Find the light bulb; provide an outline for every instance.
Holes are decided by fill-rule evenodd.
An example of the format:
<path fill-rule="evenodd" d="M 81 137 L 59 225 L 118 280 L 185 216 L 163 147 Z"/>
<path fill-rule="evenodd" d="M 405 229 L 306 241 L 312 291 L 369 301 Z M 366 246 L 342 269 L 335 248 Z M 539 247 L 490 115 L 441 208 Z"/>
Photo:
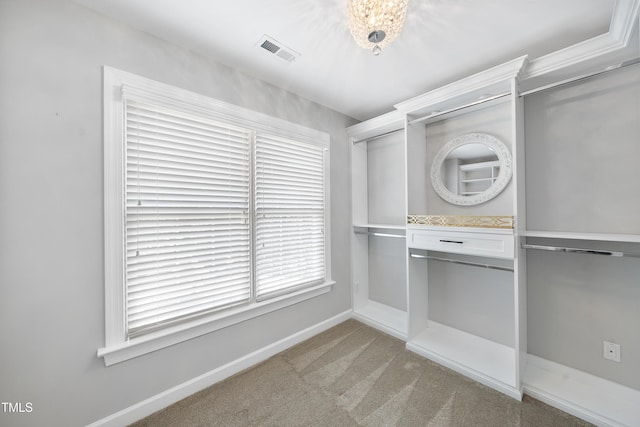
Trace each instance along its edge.
<path fill-rule="evenodd" d="M 378 56 L 381 52 L 382 49 L 377 44 L 373 47 L 372 52 L 374 56 Z"/>

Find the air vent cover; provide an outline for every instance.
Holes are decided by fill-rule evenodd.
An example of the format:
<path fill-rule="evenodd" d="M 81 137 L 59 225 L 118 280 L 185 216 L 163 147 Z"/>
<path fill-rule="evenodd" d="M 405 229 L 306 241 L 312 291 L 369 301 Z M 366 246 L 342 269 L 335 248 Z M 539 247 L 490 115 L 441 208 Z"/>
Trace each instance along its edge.
<path fill-rule="evenodd" d="M 279 51 L 280 49 L 280 47 L 273 43 L 268 40 L 264 40 L 264 41 L 261 45 L 261 47 L 273 53 L 275 53 Z"/>
<path fill-rule="evenodd" d="M 255 44 L 262 48 L 280 58 L 290 63 L 294 61 L 300 54 L 292 49 L 286 46 L 272 38 L 269 36 L 265 35 Z"/>

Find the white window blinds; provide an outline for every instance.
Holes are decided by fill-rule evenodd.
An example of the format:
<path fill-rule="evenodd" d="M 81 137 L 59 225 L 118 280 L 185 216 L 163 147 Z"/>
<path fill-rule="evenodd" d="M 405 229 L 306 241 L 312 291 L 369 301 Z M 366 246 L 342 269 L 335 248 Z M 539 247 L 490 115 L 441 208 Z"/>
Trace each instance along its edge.
<path fill-rule="evenodd" d="M 189 319 L 225 307 L 251 301 L 251 264 L 250 257 L 251 237 L 249 220 L 250 180 L 250 131 L 129 99 L 125 106 L 126 170 L 125 236 L 126 246 L 125 272 L 126 288 L 126 315 L 127 337 L 133 337 L 157 328 Z"/>
<path fill-rule="evenodd" d="M 256 249 L 255 264 L 256 298 L 260 300 L 279 295 L 286 292 L 324 282 L 325 276 L 325 149 L 320 146 L 302 143 L 258 133 L 256 137 L 255 180 Z"/>

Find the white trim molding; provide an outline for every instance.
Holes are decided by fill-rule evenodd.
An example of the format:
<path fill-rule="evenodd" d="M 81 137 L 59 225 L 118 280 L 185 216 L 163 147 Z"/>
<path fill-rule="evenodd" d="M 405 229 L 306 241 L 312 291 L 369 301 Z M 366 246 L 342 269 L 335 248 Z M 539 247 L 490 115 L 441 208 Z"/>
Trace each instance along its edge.
<path fill-rule="evenodd" d="M 335 282 L 331 281 L 330 158 L 330 137 L 328 133 L 306 127 L 224 102 L 120 70 L 105 66 L 103 70 L 104 136 L 104 201 L 105 281 L 105 346 L 97 351 L 98 357 L 103 357 L 107 366 L 151 352 L 306 300 L 330 292 Z M 133 98 L 201 117 L 219 120 L 227 124 L 245 127 L 255 133 L 261 131 L 271 136 L 315 145 L 324 149 L 324 253 L 325 267 L 324 282 L 311 285 L 307 288 L 259 302 L 254 300 L 240 307 L 226 309 L 206 316 L 137 337 L 129 338 L 125 335 L 124 267 L 124 238 L 125 222 L 123 205 L 125 144 L 124 127 L 125 100 Z"/>
<path fill-rule="evenodd" d="M 347 128 L 347 132 L 354 143 L 378 136 L 390 132 L 403 129 L 405 125 L 405 115 L 399 111 L 395 110 L 383 115 L 375 117 L 366 121 L 358 123 Z"/>
<path fill-rule="evenodd" d="M 478 93 L 482 92 L 480 96 L 487 97 L 498 93 L 509 92 L 511 88 L 511 80 L 518 77 L 524 68 L 526 68 L 528 63 L 528 56 L 525 55 L 452 83 L 394 105 L 397 110 L 411 114 L 419 114 L 426 108 L 430 108 L 447 101 L 454 99 L 460 99 L 460 103 L 478 99 Z"/>
<path fill-rule="evenodd" d="M 528 353 L 526 371 L 523 382 L 523 392 L 528 395 L 554 407 L 599 426 L 614 427 L 635 426 L 640 425 L 640 391 L 589 374 L 536 356 Z M 335 316 L 203 374 L 90 424 L 89 427 L 106 427 L 128 425 L 261 362 L 299 343 L 352 318 L 363 321 L 354 311 L 348 310 Z M 510 388 L 502 391 L 518 400 L 522 396 Z M 473 379 L 486 384 L 486 378 L 473 375 Z M 449 367 L 447 360 L 435 360 Z M 375 328 L 380 329 L 380 325 L 364 322 Z M 493 380 L 489 386 L 495 387 Z M 449 366 L 455 370 L 458 366 Z"/>
<path fill-rule="evenodd" d="M 328 282 L 317 286 L 301 290 L 293 294 L 289 294 L 251 305 L 228 310 L 196 321 L 178 325 L 136 338 L 104 347 L 99 349 L 97 355 L 104 358 L 105 366 L 110 366 L 169 346 L 174 345 L 223 328 L 266 314 L 329 292 L 334 282 Z"/>
<path fill-rule="evenodd" d="M 525 82 L 527 91 L 543 84 L 548 84 L 550 80 L 564 80 L 569 74 L 574 76 L 590 71 L 594 68 L 600 68 L 615 65 L 616 62 L 622 62 L 638 55 L 636 44 L 632 43 L 631 37 L 638 22 L 638 15 L 640 11 L 640 0 L 616 0 L 613 9 L 609 32 L 532 60 L 522 73 L 521 81 Z"/>
<path fill-rule="evenodd" d="M 317 324 L 298 332 L 201 375 L 169 389 L 106 417 L 89 424 L 89 427 L 112 427 L 128 425 L 219 382 L 255 365 L 291 347 L 347 320 L 351 318 L 351 309 Z"/>
<path fill-rule="evenodd" d="M 612 16 L 610 27 L 609 34 L 622 45 L 627 46 L 633 33 L 634 26 L 640 14 L 640 0 L 616 0 Z"/>

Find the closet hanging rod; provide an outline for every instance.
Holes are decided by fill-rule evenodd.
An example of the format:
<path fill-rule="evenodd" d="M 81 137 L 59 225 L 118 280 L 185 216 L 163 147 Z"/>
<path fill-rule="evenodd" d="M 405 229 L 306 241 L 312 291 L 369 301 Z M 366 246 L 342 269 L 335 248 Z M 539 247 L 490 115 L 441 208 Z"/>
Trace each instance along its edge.
<path fill-rule="evenodd" d="M 383 237 L 402 238 L 406 238 L 406 236 L 405 235 L 386 233 L 362 231 L 355 231 L 356 234 L 364 234 L 373 236 L 378 237 Z"/>
<path fill-rule="evenodd" d="M 640 63 L 640 58 L 636 58 L 626 61 L 614 66 L 607 67 L 607 69 L 602 70 L 570 78 L 559 82 L 553 83 L 527 91 L 523 92 L 518 95 L 521 97 L 540 92 L 570 84 L 594 77 L 629 66 L 634 65 Z"/>
<path fill-rule="evenodd" d="M 367 141 L 367 142 L 375 140 L 401 131 L 404 131 L 404 127 L 402 127 L 397 129 L 382 133 L 369 138 L 366 138 L 358 140 L 354 140 L 353 143 L 354 145 Z"/>
<path fill-rule="evenodd" d="M 619 257 L 629 257 L 640 258 L 640 254 L 636 253 L 624 252 L 619 251 L 597 250 L 592 249 L 576 248 L 562 247 L 541 245 L 527 244 L 522 244 L 522 248 L 525 249 L 539 250 L 556 252 L 579 253 L 599 255 Z"/>
<path fill-rule="evenodd" d="M 500 94 L 474 101 L 464 105 L 436 113 L 432 113 L 426 116 L 415 118 L 407 123 L 411 125 L 433 118 L 454 112 L 470 107 L 482 104 L 483 103 L 491 101 L 507 96 L 511 95 L 511 92 L 506 92 Z"/>
<path fill-rule="evenodd" d="M 480 267 L 497 270 L 513 272 L 514 268 L 493 265 L 489 264 L 485 264 L 466 261 L 452 259 L 432 256 L 428 255 L 423 255 L 412 253 L 409 255 L 413 258 L 432 260 L 464 265 Z"/>

